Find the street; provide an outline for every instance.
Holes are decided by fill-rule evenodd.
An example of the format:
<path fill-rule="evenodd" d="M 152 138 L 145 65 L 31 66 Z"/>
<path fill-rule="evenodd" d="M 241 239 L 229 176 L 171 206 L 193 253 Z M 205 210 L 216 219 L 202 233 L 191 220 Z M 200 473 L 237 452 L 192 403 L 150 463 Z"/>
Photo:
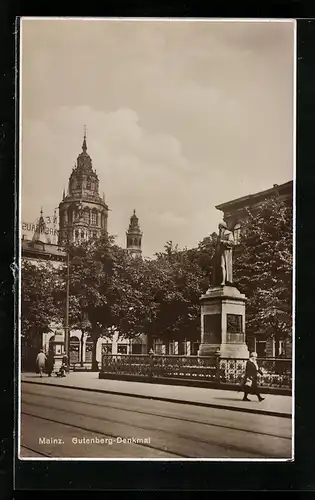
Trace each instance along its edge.
<path fill-rule="evenodd" d="M 80 458 L 157 459 L 179 459 L 183 458 L 244 459 L 249 458 L 291 459 L 291 444 L 292 423 L 291 419 L 267 415 L 248 413 L 226 409 L 210 408 L 178 403 L 136 398 L 132 396 L 90 392 L 46 385 L 21 383 L 21 442 L 20 457 Z"/>

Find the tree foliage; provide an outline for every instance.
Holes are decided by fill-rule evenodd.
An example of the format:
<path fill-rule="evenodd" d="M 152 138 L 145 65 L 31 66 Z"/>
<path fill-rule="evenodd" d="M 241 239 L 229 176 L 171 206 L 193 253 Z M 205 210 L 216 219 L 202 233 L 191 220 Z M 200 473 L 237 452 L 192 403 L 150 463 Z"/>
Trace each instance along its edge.
<path fill-rule="evenodd" d="M 58 272 L 49 262 L 33 264 L 32 262 L 27 260 L 22 261 L 21 300 L 21 332 L 26 342 L 29 346 L 38 345 L 42 333 L 47 332 L 54 321 L 59 321 L 60 317 L 60 311 L 56 303 L 55 296 L 56 284 L 58 280 Z"/>
<path fill-rule="evenodd" d="M 266 201 L 253 211 L 248 210 L 247 219 L 243 224 L 239 247 L 235 253 L 235 278 L 237 286 L 248 298 L 246 314 L 247 318 L 247 333 L 252 334 L 266 334 L 277 339 L 291 335 L 292 325 L 292 275 L 293 253 L 293 226 L 292 207 L 284 202 L 277 196 Z"/>

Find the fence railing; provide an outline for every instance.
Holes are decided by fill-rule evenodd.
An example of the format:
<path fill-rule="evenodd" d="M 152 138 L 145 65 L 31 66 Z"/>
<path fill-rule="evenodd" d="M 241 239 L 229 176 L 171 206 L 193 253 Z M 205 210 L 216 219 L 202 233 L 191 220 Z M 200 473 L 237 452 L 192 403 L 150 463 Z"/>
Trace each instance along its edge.
<path fill-rule="evenodd" d="M 145 379 L 174 378 L 215 382 L 221 384 L 225 384 L 240 385 L 243 381 L 247 359 L 190 356 L 170 355 L 149 355 L 103 354 L 102 361 L 101 373 L 119 377 L 120 376 L 137 376 Z M 258 376 L 258 383 L 260 387 L 291 389 L 292 385 L 292 359 L 261 358 L 257 360 L 260 368 L 264 374 Z"/>

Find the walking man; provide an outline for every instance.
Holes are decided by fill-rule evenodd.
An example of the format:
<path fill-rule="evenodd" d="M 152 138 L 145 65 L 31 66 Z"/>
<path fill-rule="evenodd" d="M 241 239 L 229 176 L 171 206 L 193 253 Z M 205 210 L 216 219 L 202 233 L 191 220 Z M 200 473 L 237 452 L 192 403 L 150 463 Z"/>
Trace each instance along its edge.
<path fill-rule="evenodd" d="M 40 378 L 42 378 L 42 375 L 45 369 L 46 360 L 47 360 L 46 356 L 43 350 L 44 349 L 41 349 L 37 356 L 36 361 L 38 371 L 40 375 Z"/>
<path fill-rule="evenodd" d="M 252 352 L 249 359 L 246 364 L 245 377 L 242 386 L 244 393 L 243 401 L 250 401 L 248 394 L 255 394 L 260 402 L 264 400 L 264 399 L 260 394 L 258 390 L 258 374 L 263 374 L 262 370 L 259 369 L 257 362 L 257 352 Z"/>

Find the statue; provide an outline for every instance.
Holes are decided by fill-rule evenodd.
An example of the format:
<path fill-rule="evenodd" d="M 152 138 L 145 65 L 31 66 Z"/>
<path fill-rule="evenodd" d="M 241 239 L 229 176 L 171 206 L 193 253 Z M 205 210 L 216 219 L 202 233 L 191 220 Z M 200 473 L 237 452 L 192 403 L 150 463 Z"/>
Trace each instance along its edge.
<path fill-rule="evenodd" d="M 219 233 L 217 242 L 217 246 L 215 252 L 213 260 L 212 281 L 212 286 L 221 286 L 228 285 L 232 284 L 233 280 L 232 271 L 232 250 L 234 243 L 233 233 L 227 229 L 227 224 L 223 222 L 219 224 Z"/>

